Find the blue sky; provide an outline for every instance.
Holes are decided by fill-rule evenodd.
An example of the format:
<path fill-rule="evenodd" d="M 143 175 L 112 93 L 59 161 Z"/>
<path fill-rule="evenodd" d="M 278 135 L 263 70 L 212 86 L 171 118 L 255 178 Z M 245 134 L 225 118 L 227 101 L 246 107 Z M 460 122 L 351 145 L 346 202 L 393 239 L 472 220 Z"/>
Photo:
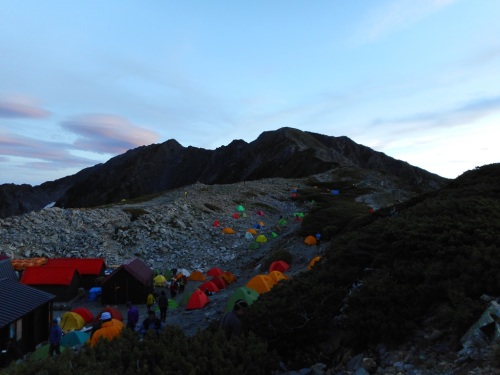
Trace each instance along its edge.
<path fill-rule="evenodd" d="M 0 0 L 0 183 L 26 183 L 35 185 L 67 176 L 136 147 L 175 139 L 183 145 L 214 149 L 240 138 L 250 143 L 263 132 L 287 126 L 330 136 L 347 136 L 356 142 L 444 177 L 453 178 L 474 167 L 500 161 L 498 142 L 500 135 L 500 1 L 493 0 L 338 0 L 168 1 L 96 0 L 76 1 L 54 0 Z"/>

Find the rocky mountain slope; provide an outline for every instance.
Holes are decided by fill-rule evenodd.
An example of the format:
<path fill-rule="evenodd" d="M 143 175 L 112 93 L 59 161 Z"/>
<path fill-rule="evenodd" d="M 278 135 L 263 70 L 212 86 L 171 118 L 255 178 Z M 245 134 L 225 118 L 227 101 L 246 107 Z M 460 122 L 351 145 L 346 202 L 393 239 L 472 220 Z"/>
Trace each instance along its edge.
<path fill-rule="evenodd" d="M 119 202 L 123 199 L 130 199 L 200 182 L 207 185 L 226 184 L 277 177 L 286 178 L 302 178 L 337 168 L 357 168 L 396 177 L 399 185 L 405 189 L 420 193 L 434 189 L 445 183 L 446 179 L 358 144 L 346 137 L 334 137 L 287 128 L 264 132 L 255 141 L 247 143 L 239 139 L 215 150 L 208 150 L 192 147 L 184 147 L 174 140 L 169 140 L 163 143 L 140 147 L 113 158 L 107 162 L 82 171 L 72 176 L 35 187 L 24 185 L 17 187 L 11 184 L 0 185 L 0 218 L 40 209 L 56 200 L 59 207 L 74 208 L 89 207 Z"/>

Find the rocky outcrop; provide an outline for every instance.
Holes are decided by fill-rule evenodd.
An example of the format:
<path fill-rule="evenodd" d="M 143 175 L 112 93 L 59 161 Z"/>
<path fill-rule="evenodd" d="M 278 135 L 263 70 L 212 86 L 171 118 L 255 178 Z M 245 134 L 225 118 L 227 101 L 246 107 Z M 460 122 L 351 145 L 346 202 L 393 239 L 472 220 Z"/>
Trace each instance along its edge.
<path fill-rule="evenodd" d="M 287 178 L 300 178 L 337 168 L 352 167 L 396 177 L 406 189 L 419 193 L 435 189 L 445 183 L 445 179 L 354 142 L 346 137 L 333 137 L 287 128 L 283 128 L 276 131 L 264 132 L 254 141 L 248 144 L 240 139 L 215 150 L 208 150 L 192 147 L 184 147 L 174 140 L 169 140 L 163 143 L 136 148 L 69 178 L 54 181 L 49 185 L 32 188 L 31 193 L 16 194 L 15 185 L 8 189 L 0 189 L 0 213 L 2 217 L 28 212 L 34 209 L 38 209 L 55 200 L 58 207 L 75 208 L 92 207 L 119 202 L 123 199 L 130 199 L 200 182 L 206 184 L 225 184 L 276 177 Z M 19 190 L 30 190 L 28 186 Z"/>

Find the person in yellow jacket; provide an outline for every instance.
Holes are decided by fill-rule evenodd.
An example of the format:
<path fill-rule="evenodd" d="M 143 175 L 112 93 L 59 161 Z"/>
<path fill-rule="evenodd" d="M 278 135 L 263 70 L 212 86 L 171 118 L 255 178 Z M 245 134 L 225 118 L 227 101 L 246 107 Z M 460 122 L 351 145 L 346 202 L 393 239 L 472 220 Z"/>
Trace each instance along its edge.
<path fill-rule="evenodd" d="M 147 297 L 146 306 L 148 311 L 151 310 L 152 307 L 156 301 L 154 295 L 151 293 L 149 293 Z"/>
<path fill-rule="evenodd" d="M 100 319 L 102 323 L 101 328 L 94 332 L 90 340 L 90 346 L 92 347 L 96 345 L 96 344 L 101 338 L 109 340 L 112 340 L 120 334 L 123 326 L 114 325 L 111 314 L 108 312 L 103 312 Z"/>

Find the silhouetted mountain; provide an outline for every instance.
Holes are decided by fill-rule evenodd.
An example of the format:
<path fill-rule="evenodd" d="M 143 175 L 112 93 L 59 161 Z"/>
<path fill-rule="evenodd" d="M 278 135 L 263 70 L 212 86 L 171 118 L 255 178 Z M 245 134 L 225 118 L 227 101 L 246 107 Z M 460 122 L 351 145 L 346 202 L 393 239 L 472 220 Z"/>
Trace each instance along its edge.
<path fill-rule="evenodd" d="M 292 178 L 303 177 L 346 166 L 371 170 L 397 177 L 402 186 L 417 193 L 433 190 L 443 184 L 446 179 L 358 144 L 346 137 L 334 137 L 288 128 L 282 128 L 275 131 L 264 132 L 251 144 L 238 139 L 213 151 L 194 147 L 184 147 L 174 140 L 169 140 L 161 144 L 139 147 L 72 176 L 36 187 L 8 185 L 0 186 L 0 210 L 2 217 L 20 214 L 42 208 L 47 204 L 57 200 L 58 207 L 89 207 L 112 203 L 199 182 L 206 184 L 223 184 L 274 177 Z"/>

